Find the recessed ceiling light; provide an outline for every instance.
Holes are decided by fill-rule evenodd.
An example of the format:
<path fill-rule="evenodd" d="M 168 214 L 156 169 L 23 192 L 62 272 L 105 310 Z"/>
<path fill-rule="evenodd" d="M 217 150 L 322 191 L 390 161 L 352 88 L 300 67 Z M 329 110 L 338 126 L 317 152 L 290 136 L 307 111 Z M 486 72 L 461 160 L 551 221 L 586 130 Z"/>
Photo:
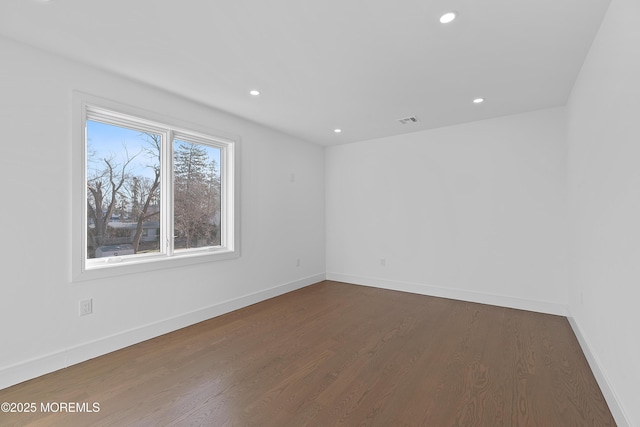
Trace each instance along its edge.
<path fill-rule="evenodd" d="M 338 128 L 334 129 L 334 132 L 337 133 L 341 133 L 342 131 L 342 129 Z"/>
<path fill-rule="evenodd" d="M 486 100 L 483 98 L 475 98 L 473 101 L 474 104 L 479 104 L 484 102 Z"/>
<path fill-rule="evenodd" d="M 442 24 L 446 24 L 452 22 L 457 16 L 457 12 L 452 11 L 444 14 L 440 17 L 440 21 Z"/>
<path fill-rule="evenodd" d="M 251 90 L 249 93 L 253 96 L 258 96 L 260 95 L 260 91 L 256 90 Z"/>

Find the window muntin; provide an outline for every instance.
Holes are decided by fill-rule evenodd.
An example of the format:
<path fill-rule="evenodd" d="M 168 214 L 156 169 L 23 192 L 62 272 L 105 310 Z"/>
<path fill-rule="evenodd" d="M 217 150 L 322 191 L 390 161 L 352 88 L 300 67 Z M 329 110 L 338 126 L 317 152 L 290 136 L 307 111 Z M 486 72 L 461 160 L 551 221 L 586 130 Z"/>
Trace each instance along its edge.
<path fill-rule="evenodd" d="M 144 271 L 137 267 L 147 262 L 163 260 L 195 261 L 194 256 L 206 255 L 218 259 L 226 259 L 237 256 L 237 230 L 235 145 L 236 141 L 227 137 L 215 137 L 201 131 L 193 131 L 90 105 L 82 102 L 85 197 L 83 204 L 84 214 L 82 261 L 80 273 L 102 270 L 106 267 L 123 266 L 122 271 Z M 111 178 L 101 184 L 101 208 L 97 210 L 96 186 L 104 177 Z M 190 150 L 191 158 L 189 163 L 183 156 Z"/>

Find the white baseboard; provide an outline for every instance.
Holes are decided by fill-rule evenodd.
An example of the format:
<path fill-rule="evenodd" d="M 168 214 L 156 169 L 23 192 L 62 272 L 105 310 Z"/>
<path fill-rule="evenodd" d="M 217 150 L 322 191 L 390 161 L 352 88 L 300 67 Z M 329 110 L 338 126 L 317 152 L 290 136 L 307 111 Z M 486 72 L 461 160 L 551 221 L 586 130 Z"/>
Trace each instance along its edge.
<path fill-rule="evenodd" d="M 499 295 L 475 292 L 465 290 L 445 288 L 418 283 L 397 281 L 355 276 L 337 273 L 327 273 L 325 279 L 353 284 L 406 292 L 458 300 L 499 306 L 556 315 L 564 316 L 568 316 L 568 310 L 565 305 L 552 302 L 529 300 Z"/>
<path fill-rule="evenodd" d="M 177 316 L 125 331 L 29 360 L 0 369 L 0 390 L 22 382 L 117 350 L 194 324 L 263 301 L 313 284 L 325 280 L 325 274 L 318 274 L 306 278 L 260 291 Z"/>
<path fill-rule="evenodd" d="M 569 322 L 587 360 L 597 382 L 603 394 L 611 412 L 616 422 L 619 427 L 631 427 L 632 424 L 624 411 L 616 394 L 610 384 L 610 382 L 602 369 L 598 357 L 592 352 L 588 341 L 583 334 L 579 324 L 574 317 L 568 316 Z"/>

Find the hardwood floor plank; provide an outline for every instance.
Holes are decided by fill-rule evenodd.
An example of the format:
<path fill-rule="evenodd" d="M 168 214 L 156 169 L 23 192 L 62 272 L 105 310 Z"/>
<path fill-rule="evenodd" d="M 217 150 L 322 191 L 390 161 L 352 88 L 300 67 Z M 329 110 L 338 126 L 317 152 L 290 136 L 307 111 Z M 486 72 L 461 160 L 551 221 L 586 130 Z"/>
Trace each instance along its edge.
<path fill-rule="evenodd" d="M 251 426 L 384 426 L 614 426 L 613 418 L 566 318 L 523 311 L 326 281 L 144 342 L 0 391 L 0 402 L 100 402 L 100 413 L 58 413 L 0 414 L 0 426 L 83 426 L 160 425 Z"/>

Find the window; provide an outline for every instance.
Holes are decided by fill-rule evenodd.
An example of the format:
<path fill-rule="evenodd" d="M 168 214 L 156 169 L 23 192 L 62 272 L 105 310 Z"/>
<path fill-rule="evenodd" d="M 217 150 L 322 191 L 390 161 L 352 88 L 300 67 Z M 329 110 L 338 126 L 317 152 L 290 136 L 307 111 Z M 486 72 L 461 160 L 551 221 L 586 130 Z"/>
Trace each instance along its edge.
<path fill-rule="evenodd" d="M 75 278 L 94 277 L 140 271 L 158 267 L 157 261 L 165 261 L 165 266 L 229 258 L 237 255 L 236 163 L 236 139 L 217 135 L 213 132 L 179 124 L 165 118 L 160 120 L 149 113 L 130 114 L 127 108 L 109 108 L 84 96 L 80 101 L 79 139 L 81 152 L 82 202 L 78 203 L 80 191 L 76 190 L 74 213 L 81 212 L 81 220 L 76 232 L 74 258 L 80 257 L 81 262 L 74 261 Z"/>

